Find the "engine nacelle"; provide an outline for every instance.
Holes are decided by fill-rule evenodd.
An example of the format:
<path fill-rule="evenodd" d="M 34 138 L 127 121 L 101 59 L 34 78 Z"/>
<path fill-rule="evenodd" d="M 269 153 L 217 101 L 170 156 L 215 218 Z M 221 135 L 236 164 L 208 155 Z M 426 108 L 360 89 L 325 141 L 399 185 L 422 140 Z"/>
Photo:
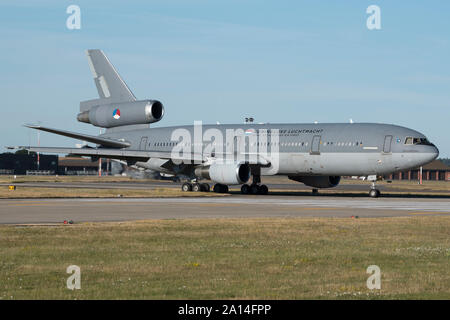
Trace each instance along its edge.
<path fill-rule="evenodd" d="M 144 100 L 140 101 L 137 101 L 121 103 L 115 103 L 100 105 L 93 105 L 90 109 L 78 114 L 77 119 L 78 121 L 92 124 L 92 125 L 104 128 L 109 128 L 128 125 L 143 124 L 153 123 L 161 120 L 164 114 L 164 108 L 161 102 L 154 100 Z"/>
<path fill-rule="evenodd" d="M 208 166 L 199 167 L 195 169 L 195 175 L 201 177 L 211 180 L 215 182 L 227 185 L 232 185 L 243 184 L 247 182 L 250 178 L 251 172 L 249 165 L 244 163 L 214 163 Z"/>
<path fill-rule="evenodd" d="M 296 181 L 301 182 L 308 186 L 316 188 L 329 188 L 336 187 L 340 182 L 341 177 L 339 176 L 288 176 L 289 179 Z"/>

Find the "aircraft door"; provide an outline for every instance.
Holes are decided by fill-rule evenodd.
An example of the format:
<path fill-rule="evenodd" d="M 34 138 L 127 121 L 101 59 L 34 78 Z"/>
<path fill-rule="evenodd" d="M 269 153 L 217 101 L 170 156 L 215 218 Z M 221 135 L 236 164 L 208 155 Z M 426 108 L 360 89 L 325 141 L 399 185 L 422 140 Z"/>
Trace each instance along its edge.
<path fill-rule="evenodd" d="M 320 146 L 321 136 L 315 135 L 312 140 L 310 154 L 313 155 L 319 155 L 320 153 Z"/>
<path fill-rule="evenodd" d="M 391 145 L 393 137 L 392 135 L 389 135 L 385 136 L 385 137 L 383 149 L 383 152 L 386 153 L 391 153 Z"/>
<path fill-rule="evenodd" d="M 148 137 L 142 137 L 141 140 L 139 148 L 139 150 L 145 150 L 147 149 L 147 145 Z"/>

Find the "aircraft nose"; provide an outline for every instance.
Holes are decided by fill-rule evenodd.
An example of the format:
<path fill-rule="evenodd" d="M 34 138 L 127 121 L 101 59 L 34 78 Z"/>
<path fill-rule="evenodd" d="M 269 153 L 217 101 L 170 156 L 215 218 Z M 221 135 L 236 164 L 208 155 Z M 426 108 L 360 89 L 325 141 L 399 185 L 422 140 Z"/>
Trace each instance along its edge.
<path fill-rule="evenodd" d="M 424 157 L 425 157 L 424 161 L 427 163 L 428 163 L 434 160 L 439 156 L 439 152 L 438 148 L 434 145 L 430 145 L 426 153 Z"/>
<path fill-rule="evenodd" d="M 433 160 L 437 158 L 439 155 L 439 149 L 435 146 L 434 145 L 432 146 L 433 148 L 432 152 L 431 152 L 433 156 Z"/>

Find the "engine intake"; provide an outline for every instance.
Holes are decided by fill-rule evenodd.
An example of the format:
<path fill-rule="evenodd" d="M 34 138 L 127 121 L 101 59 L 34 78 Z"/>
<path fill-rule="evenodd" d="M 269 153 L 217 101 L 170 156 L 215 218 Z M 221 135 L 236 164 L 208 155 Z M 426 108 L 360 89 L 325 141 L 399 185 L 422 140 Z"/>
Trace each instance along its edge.
<path fill-rule="evenodd" d="M 215 182 L 228 185 L 232 185 L 243 184 L 247 182 L 250 178 L 251 171 L 249 165 L 244 163 L 215 163 L 209 166 L 199 167 L 195 169 L 195 175 L 201 177 L 211 180 Z"/>
<path fill-rule="evenodd" d="M 164 108 L 162 102 L 155 100 L 144 100 L 140 101 L 136 101 L 123 103 L 116 103 L 92 106 L 89 110 L 79 113 L 77 117 L 78 121 L 92 124 L 92 125 L 104 128 L 109 128 L 128 125 L 153 123 L 161 120 L 164 114 Z"/>
<path fill-rule="evenodd" d="M 296 181 L 301 182 L 308 186 L 316 188 L 329 188 L 336 187 L 340 182 L 341 177 L 339 176 L 288 176 L 289 179 Z"/>

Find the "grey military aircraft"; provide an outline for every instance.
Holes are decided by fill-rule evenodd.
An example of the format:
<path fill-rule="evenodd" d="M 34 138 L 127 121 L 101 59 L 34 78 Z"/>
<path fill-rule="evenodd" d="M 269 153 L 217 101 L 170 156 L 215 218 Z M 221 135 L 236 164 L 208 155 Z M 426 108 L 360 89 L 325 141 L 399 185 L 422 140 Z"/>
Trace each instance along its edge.
<path fill-rule="evenodd" d="M 99 95 L 98 99 L 80 102 L 78 121 L 106 129 L 104 133 L 96 136 L 77 133 L 35 125 L 25 125 L 31 128 L 85 141 L 97 145 L 78 148 L 48 147 L 19 147 L 30 151 L 53 153 L 68 153 L 93 158 L 108 158 L 121 160 L 135 166 L 181 177 L 187 181 L 181 185 L 182 191 L 210 191 L 210 185 L 200 181 L 207 178 L 215 183 L 213 191 L 225 193 L 230 185 L 241 185 L 241 192 L 245 194 L 268 194 L 268 187 L 261 183 L 261 176 L 274 175 L 287 175 L 290 179 L 315 188 L 329 188 L 338 186 L 342 175 L 363 177 L 372 182 L 369 194 L 373 198 L 381 195 L 375 183 L 380 176 L 394 172 L 416 168 L 434 160 L 439 154 L 438 149 L 420 132 L 396 125 L 368 123 L 260 124 L 249 123 L 240 125 L 230 124 L 204 125 L 200 123 L 185 126 L 150 128 L 150 124 L 160 121 L 164 114 L 163 104 L 157 100 L 138 100 L 101 50 L 86 50 L 87 57 Z"/>

